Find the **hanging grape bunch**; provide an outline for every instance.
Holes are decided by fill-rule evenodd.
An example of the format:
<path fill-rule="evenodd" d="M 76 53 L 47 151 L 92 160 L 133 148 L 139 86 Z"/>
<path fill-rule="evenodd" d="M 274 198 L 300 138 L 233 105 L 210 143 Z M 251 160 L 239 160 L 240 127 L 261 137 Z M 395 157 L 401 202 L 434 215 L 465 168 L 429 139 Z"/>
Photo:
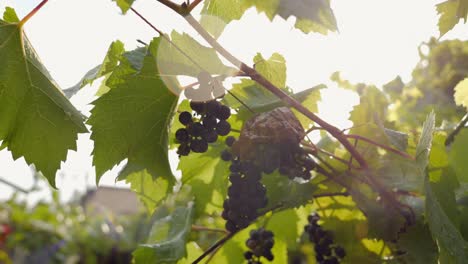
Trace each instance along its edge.
<path fill-rule="evenodd" d="M 262 262 L 260 261 L 261 257 L 265 258 L 269 261 L 273 261 L 274 257 L 271 250 L 274 245 L 274 235 L 271 231 L 262 228 L 255 230 L 251 230 L 249 239 L 246 242 L 246 246 L 250 249 L 243 254 L 245 258 L 248 262 L 248 264 L 261 264 Z"/>
<path fill-rule="evenodd" d="M 232 152 L 239 156 L 241 160 L 252 162 L 261 169 L 264 173 L 269 174 L 278 169 L 280 173 L 287 176 L 292 179 L 298 177 L 307 180 L 311 178 L 311 170 L 315 169 L 316 165 L 315 161 L 299 146 L 304 136 L 304 130 L 298 120 L 289 108 L 285 107 L 280 107 L 270 111 L 256 115 L 245 123 L 238 141 L 232 146 Z"/>
<path fill-rule="evenodd" d="M 344 248 L 333 243 L 333 235 L 331 231 L 327 231 L 322 228 L 318 223 L 320 216 L 315 213 L 308 217 L 309 224 L 304 227 L 304 230 L 308 236 L 310 242 L 314 243 L 314 247 L 317 263 L 324 264 L 337 264 L 345 257 L 346 253 Z"/>
<path fill-rule="evenodd" d="M 261 182 L 262 173 L 260 169 L 252 163 L 248 161 L 241 161 L 229 151 L 226 150 L 221 153 L 221 158 L 226 161 L 231 161 L 229 178 L 230 184 L 228 191 L 228 198 L 224 201 L 222 216 L 226 221 L 226 229 L 231 233 L 246 227 L 258 217 L 257 210 L 266 206 L 268 201 L 266 197 L 266 188 Z M 226 137 L 226 145 L 231 146 L 235 141 L 234 137 Z"/>
<path fill-rule="evenodd" d="M 177 152 L 180 156 L 187 156 L 192 151 L 198 153 L 203 153 L 207 151 L 209 143 L 217 142 L 218 136 L 224 136 L 230 133 L 231 127 L 227 120 L 230 115 L 230 108 L 222 104 L 216 100 L 212 100 L 207 102 L 190 102 L 190 107 L 195 113 L 193 114 L 187 111 L 180 113 L 179 120 L 185 127 L 177 130 L 175 135 L 177 143 L 180 143 Z"/>
<path fill-rule="evenodd" d="M 177 143 L 180 144 L 177 151 L 179 156 L 187 156 L 192 151 L 196 153 L 203 153 L 207 151 L 209 143 L 217 142 L 218 136 L 224 136 L 230 133 L 231 127 L 227 120 L 231 114 L 230 108 L 224 105 L 216 99 L 209 99 L 211 100 L 201 102 L 193 100 L 190 102 L 190 106 L 193 112 L 185 111 L 180 113 L 178 118 L 180 123 L 186 126 L 177 130 L 175 135 Z M 206 81 L 207 77 L 202 74 L 199 77 L 199 82 Z M 188 94 L 202 92 L 204 88 L 200 88 Z M 210 98 L 212 98 L 212 93 L 210 93 Z M 203 96 L 199 96 L 199 98 L 203 98 Z"/>

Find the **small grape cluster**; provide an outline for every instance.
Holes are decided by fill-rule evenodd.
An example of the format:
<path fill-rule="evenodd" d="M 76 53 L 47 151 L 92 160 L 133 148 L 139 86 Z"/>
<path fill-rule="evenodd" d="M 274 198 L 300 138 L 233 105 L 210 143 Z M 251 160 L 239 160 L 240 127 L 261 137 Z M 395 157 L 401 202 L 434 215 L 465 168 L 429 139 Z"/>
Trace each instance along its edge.
<path fill-rule="evenodd" d="M 260 258 L 265 257 L 269 261 L 273 261 L 274 257 L 271 251 L 274 244 L 274 235 L 271 231 L 262 228 L 255 230 L 251 230 L 249 239 L 246 241 L 246 245 L 250 250 L 244 253 L 244 257 L 248 262 L 248 264 L 261 264 Z"/>
<path fill-rule="evenodd" d="M 215 100 L 204 102 L 200 102 L 190 101 L 190 107 L 195 113 L 193 114 L 187 111 L 180 113 L 179 120 L 185 127 L 177 130 L 175 134 L 176 140 L 180 144 L 176 153 L 180 156 L 187 156 L 192 151 L 196 153 L 203 153 L 207 151 L 209 143 L 217 142 L 218 136 L 224 136 L 230 133 L 231 126 L 227 121 L 231 114 L 230 108 Z"/>
<path fill-rule="evenodd" d="M 316 247 L 314 247 L 317 263 L 322 264 L 337 264 L 345 257 L 346 253 L 343 247 L 334 244 L 333 240 L 333 236 L 332 232 L 324 230 L 318 223 L 320 216 L 315 213 L 308 217 L 309 224 L 305 226 L 304 230 L 308 235 L 310 242 L 314 243 Z"/>
<path fill-rule="evenodd" d="M 258 217 L 257 210 L 266 206 L 268 201 L 266 195 L 266 188 L 261 182 L 262 171 L 251 162 L 242 162 L 229 151 L 226 150 L 221 153 L 221 158 L 226 161 L 231 161 L 229 180 L 231 184 L 228 189 L 228 198 L 224 201 L 222 216 L 226 221 L 226 229 L 231 233 L 246 227 L 254 220 Z M 231 147 L 235 140 L 233 137 L 226 137 L 226 144 Z"/>

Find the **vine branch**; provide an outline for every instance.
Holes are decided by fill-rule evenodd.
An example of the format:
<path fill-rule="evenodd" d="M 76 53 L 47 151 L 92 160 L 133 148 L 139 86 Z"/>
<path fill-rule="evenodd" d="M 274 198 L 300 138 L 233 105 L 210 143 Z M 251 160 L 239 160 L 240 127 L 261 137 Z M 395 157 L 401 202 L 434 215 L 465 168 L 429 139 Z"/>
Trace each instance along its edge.
<path fill-rule="evenodd" d="M 455 129 L 455 130 L 450 133 L 447 137 L 445 142 L 445 146 L 450 146 L 453 142 L 455 138 L 465 126 L 468 122 L 468 114 L 466 114 L 462 119 Z"/>
<path fill-rule="evenodd" d="M 415 158 L 407 153 L 391 147 L 374 141 L 370 139 L 359 135 L 349 134 L 345 136 L 349 138 L 350 138 L 364 141 L 371 144 L 379 147 L 386 150 L 403 157 L 410 160 L 415 160 Z"/>
<path fill-rule="evenodd" d="M 21 28 L 23 27 L 25 23 L 39 11 L 48 1 L 49 0 L 43 0 L 29 13 L 18 23 L 18 27 Z"/>
<path fill-rule="evenodd" d="M 214 244 L 195 260 L 191 263 L 193 264 L 197 264 L 212 252 L 216 250 L 217 248 L 221 246 L 225 243 L 237 233 L 235 232 L 234 232 L 227 234 L 227 235 L 218 241 Z"/>

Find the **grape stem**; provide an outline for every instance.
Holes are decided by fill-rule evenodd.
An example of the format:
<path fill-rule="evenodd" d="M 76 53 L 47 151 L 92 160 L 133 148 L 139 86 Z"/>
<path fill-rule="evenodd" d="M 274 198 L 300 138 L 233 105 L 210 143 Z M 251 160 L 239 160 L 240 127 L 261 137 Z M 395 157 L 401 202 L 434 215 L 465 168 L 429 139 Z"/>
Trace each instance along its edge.
<path fill-rule="evenodd" d="M 203 1 L 204 0 L 194 0 L 188 7 L 188 12 L 190 12 L 195 8 L 197 8 L 195 7 Z"/>
<path fill-rule="evenodd" d="M 230 239 L 237 233 L 235 232 L 234 232 L 227 234 L 227 235 L 218 241 L 214 244 L 195 260 L 191 263 L 193 264 L 197 264 L 212 252 L 216 250 L 219 246 L 220 247 Z"/>
<path fill-rule="evenodd" d="M 455 130 L 450 133 L 447 137 L 445 142 L 445 146 L 450 146 L 453 142 L 455 138 L 465 126 L 468 122 L 468 114 L 466 114 L 462 119 L 455 129 Z"/>
<path fill-rule="evenodd" d="M 49 0 L 43 0 L 29 13 L 18 23 L 18 27 L 21 28 L 23 27 L 25 23 L 37 13 L 48 1 Z"/>
<path fill-rule="evenodd" d="M 212 228 L 196 225 L 192 225 L 191 228 L 191 230 L 196 231 L 201 231 L 218 232 L 227 234 L 228 232 L 226 230 L 217 228 Z"/>
<path fill-rule="evenodd" d="M 415 158 L 407 153 L 401 151 L 393 148 L 389 146 L 382 144 L 381 144 L 370 139 L 359 135 L 349 134 L 345 136 L 352 139 L 361 140 L 371 144 L 379 147 L 386 150 L 405 158 L 411 160 L 415 160 Z"/>
<path fill-rule="evenodd" d="M 324 193 L 313 195 L 314 198 L 333 197 L 338 196 L 344 196 L 346 197 L 350 195 L 348 192 L 336 192 L 334 193 Z"/>

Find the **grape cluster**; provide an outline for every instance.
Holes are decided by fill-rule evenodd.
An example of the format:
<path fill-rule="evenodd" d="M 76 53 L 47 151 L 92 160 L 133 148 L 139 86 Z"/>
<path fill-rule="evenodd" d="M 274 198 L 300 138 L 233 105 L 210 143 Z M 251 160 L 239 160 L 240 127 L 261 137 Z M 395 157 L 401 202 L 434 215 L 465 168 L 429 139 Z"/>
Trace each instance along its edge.
<path fill-rule="evenodd" d="M 280 152 L 279 172 L 283 175 L 285 175 L 291 179 L 298 177 L 308 181 L 311 177 L 311 171 L 315 169 L 316 165 L 315 161 L 311 158 L 309 156 L 299 145 L 291 146 L 283 145 L 279 148 Z"/>
<path fill-rule="evenodd" d="M 226 229 L 231 233 L 246 227 L 254 220 L 258 217 L 257 210 L 266 206 L 268 201 L 266 195 L 266 188 L 261 182 L 262 171 L 254 164 L 250 162 L 241 161 L 229 151 L 226 150 L 221 153 L 221 158 L 226 161 L 231 161 L 229 180 L 231 184 L 228 189 L 228 198 L 224 201 L 222 216 L 226 221 Z M 226 137 L 226 144 L 231 147 L 235 140 L 233 137 Z"/>
<path fill-rule="evenodd" d="M 207 151 L 209 143 L 217 142 L 218 136 L 224 136 L 230 133 L 231 127 L 227 120 L 231 114 L 230 108 L 215 100 L 204 102 L 200 102 L 190 101 L 190 107 L 195 113 L 193 114 L 187 111 L 181 112 L 179 116 L 179 122 L 186 127 L 178 129 L 175 134 L 176 140 L 180 144 L 177 151 L 179 156 L 187 156 L 192 151 L 198 153 L 203 153 Z"/>
<path fill-rule="evenodd" d="M 308 156 L 308 155 L 299 145 L 283 144 L 259 144 L 254 148 L 256 149 L 250 153 L 254 153 L 253 157 L 250 161 L 256 164 L 264 173 L 269 174 L 278 169 L 281 174 L 286 176 L 291 179 L 297 177 L 308 181 L 311 177 L 311 171 L 316 168 L 316 164 L 314 160 Z"/>
<path fill-rule="evenodd" d="M 334 244 L 333 240 L 333 236 L 332 232 L 324 230 L 318 223 L 320 219 L 318 214 L 314 213 L 308 217 L 309 224 L 305 226 L 304 230 L 307 234 L 310 241 L 316 245 L 314 247 L 317 263 L 322 264 L 337 264 L 345 257 L 346 253 L 343 247 Z"/>
<path fill-rule="evenodd" d="M 248 264 L 261 264 L 260 258 L 265 257 L 269 261 L 273 261 L 274 257 L 271 251 L 274 244 L 274 235 L 271 231 L 262 228 L 255 230 L 251 230 L 249 239 L 246 241 L 246 245 L 250 250 L 246 252 L 244 254 L 245 259 L 248 261 Z"/>

